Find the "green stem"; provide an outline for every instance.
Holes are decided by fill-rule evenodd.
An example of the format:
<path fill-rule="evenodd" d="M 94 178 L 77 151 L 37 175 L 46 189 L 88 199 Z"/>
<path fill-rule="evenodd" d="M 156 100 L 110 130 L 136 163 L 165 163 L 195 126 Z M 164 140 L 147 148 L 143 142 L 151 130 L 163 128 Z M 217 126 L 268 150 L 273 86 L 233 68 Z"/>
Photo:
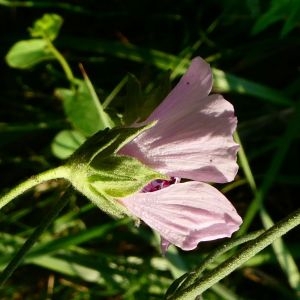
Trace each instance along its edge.
<path fill-rule="evenodd" d="M 59 213 L 66 205 L 69 199 L 69 193 L 70 189 L 68 189 L 66 193 L 66 190 L 65 190 L 52 209 L 42 220 L 38 227 L 34 231 L 19 250 L 13 257 L 9 263 L 0 275 L 0 287 L 2 287 L 16 269 L 22 262 L 25 256 L 38 239 L 40 235 L 44 232 L 53 221 Z"/>
<path fill-rule="evenodd" d="M 233 256 L 228 259 L 216 268 L 208 273 L 200 279 L 191 285 L 187 288 L 179 291 L 171 298 L 174 300 L 187 300 L 194 299 L 216 283 L 223 279 L 225 277 L 239 267 L 245 262 L 263 249 L 271 244 L 277 239 L 292 229 L 300 224 L 300 209 L 299 209 L 276 224 L 264 233 L 257 238 L 252 241 L 248 245 L 244 247 Z"/>
<path fill-rule="evenodd" d="M 19 196 L 27 191 L 33 187 L 41 183 L 46 181 L 61 178 L 63 178 L 68 179 L 69 169 L 67 166 L 61 166 L 56 168 L 48 170 L 42 173 L 33 176 L 18 185 L 5 194 L 0 198 L 0 209 L 3 207 L 15 198 Z"/>
<path fill-rule="evenodd" d="M 216 259 L 226 252 L 232 249 L 237 246 L 250 241 L 256 238 L 264 232 L 264 230 L 260 230 L 242 237 L 237 238 L 233 240 L 230 240 L 219 247 L 214 251 L 207 257 L 205 259 L 185 280 L 181 287 L 182 288 L 188 287 L 191 284 L 197 281 L 197 280 L 208 266 L 213 263 L 216 262 Z"/>
<path fill-rule="evenodd" d="M 69 65 L 63 55 L 59 52 L 51 41 L 46 37 L 43 38 L 47 41 L 47 42 L 49 49 L 56 58 L 60 64 L 65 73 L 67 78 L 70 82 L 73 87 L 74 81 L 75 83 L 75 78 L 71 69 Z"/>
<path fill-rule="evenodd" d="M 261 230 L 253 233 L 246 235 L 248 236 L 238 238 L 233 240 L 229 240 L 228 242 L 221 245 L 204 259 L 204 261 L 192 271 L 184 274 L 178 278 L 173 282 L 169 288 L 166 293 L 166 299 L 172 299 L 172 297 L 177 291 L 186 289 L 189 286 L 195 282 L 201 277 L 204 270 L 208 268 L 210 264 L 216 262 L 217 258 L 226 252 L 230 251 L 233 248 L 239 245 L 250 241 L 257 237 L 265 231 Z"/>
<path fill-rule="evenodd" d="M 126 84 L 128 81 L 128 77 L 127 75 L 122 78 L 122 79 L 115 87 L 111 92 L 105 99 L 102 105 L 103 109 L 106 109 L 109 105 L 111 102 L 117 95 Z"/>

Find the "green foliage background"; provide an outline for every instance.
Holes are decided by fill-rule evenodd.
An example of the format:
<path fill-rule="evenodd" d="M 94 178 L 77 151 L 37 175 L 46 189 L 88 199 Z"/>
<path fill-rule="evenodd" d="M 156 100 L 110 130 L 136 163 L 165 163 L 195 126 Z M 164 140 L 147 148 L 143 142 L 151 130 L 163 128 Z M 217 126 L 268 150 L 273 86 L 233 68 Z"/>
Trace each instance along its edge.
<path fill-rule="evenodd" d="M 214 69 L 214 91 L 222 93 L 235 107 L 239 121 L 237 138 L 242 142 L 239 160 L 241 168 L 235 182 L 221 187 L 246 221 L 240 233 L 266 228 L 299 207 L 299 133 L 300 128 L 299 105 L 300 83 L 299 75 L 300 43 L 299 26 L 300 2 L 283 0 L 212 1 L 208 0 L 154 1 L 143 0 L 113 1 L 2 1 L 0 3 L 0 68 L 0 187 L 3 192 L 29 176 L 56 166 L 92 133 L 105 127 L 132 122 L 137 115 L 145 116 L 159 103 L 186 68 L 190 59 L 198 55 L 207 60 Z M 161 256 L 157 238 L 146 226 L 134 227 L 130 220 L 114 221 L 91 204 L 83 197 L 74 193 L 65 209 L 41 236 L 24 261 L 0 292 L 2 299 L 161 299 L 173 280 L 197 266 L 220 242 L 201 243 L 196 251 L 184 252 L 172 248 L 166 257 Z M 203 299 L 300 299 L 299 262 L 299 230 L 295 229 L 276 244 L 254 257 L 239 269 L 203 295 Z M 41 185 L 8 206 L 0 213 L 0 265 L 2 269 L 40 223 L 64 188 L 64 183 L 57 181 Z M 44 42 L 34 41 L 29 50 L 35 49 L 32 64 L 17 55 L 9 67 L 7 54 L 15 43 L 30 39 L 29 27 L 46 13 L 55 13 L 62 17 L 63 22 L 57 36 L 47 36 L 71 68 L 72 74 L 65 72 L 60 61 L 50 53 L 44 53 Z M 39 32 L 30 32 L 33 38 L 40 38 Z M 19 49 L 26 49 L 23 43 Z"/>

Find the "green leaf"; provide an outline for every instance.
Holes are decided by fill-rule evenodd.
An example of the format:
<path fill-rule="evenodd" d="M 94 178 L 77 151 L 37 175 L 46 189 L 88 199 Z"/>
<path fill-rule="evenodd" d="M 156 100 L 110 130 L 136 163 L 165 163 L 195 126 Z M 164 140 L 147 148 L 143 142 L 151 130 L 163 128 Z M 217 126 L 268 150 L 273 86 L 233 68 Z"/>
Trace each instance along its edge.
<path fill-rule="evenodd" d="M 140 116 L 142 120 L 146 119 L 154 110 L 164 99 L 169 93 L 171 89 L 171 84 L 170 77 L 171 71 L 166 71 L 168 72 L 163 72 L 163 73 L 153 85 L 150 92 L 146 95 L 145 94 L 145 99 Z"/>
<path fill-rule="evenodd" d="M 127 88 L 127 92 L 126 96 L 124 100 L 125 104 L 125 110 L 123 120 L 125 124 L 131 124 L 137 120 L 141 121 L 146 119 L 157 106 L 158 106 L 171 90 L 170 72 L 163 72 L 159 79 L 154 83 L 148 86 L 147 92 L 142 91 L 140 82 L 138 80 L 134 75 L 128 74 Z"/>
<path fill-rule="evenodd" d="M 56 38 L 58 34 L 63 23 L 63 21 L 62 17 L 56 14 L 44 14 L 42 17 L 34 22 L 33 27 L 29 29 L 31 37 L 36 38 L 46 38 L 52 41 Z"/>
<path fill-rule="evenodd" d="M 110 128 L 114 127 L 114 123 L 111 119 L 108 114 L 106 114 L 102 105 L 98 97 L 93 85 L 84 69 L 82 65 L 80 64 L 81 69 L 84 79 L 85 84 L 88 90 L 91 97 L 92 103 L 95 109 L 96 109 L 102 124 L 103 128 Z"/>
<path fill-rule="evenodd" d="M 129 73 L 128 76 L 126 88 L 127 92 L 126 96 L 124 100 L 125 104 L 124 108 L 125 108 L 123 119 L 124 123 L 127 124 L 131 124 L 138 119 L 140 111 L 140 108 L 143 102 L 143 97 L 140 83 L 134 75 Z"/>
<path fill-rule="evenodd" d="M 57 96 L 63 100 L 63 104 L 66 115 L 69 120 L 74 127 L 76 129 L 83 133 L 86 136 L 90 136 L 96 132 L 112 126 L 113 123 L 107 113 L 103 111 L 102 107 L 99 101 L 93 98 L 91 94 L 88 86 L 84 80 L 78 80 L 78 86 L 77 90 L 66 89 L 62 88 L 57 89 L 56 92 Z"/>
<path fill-rule="evenodd" d="M 85 137 L 77 131 L 71 130 L 63 130 L 56 135 L 51 145 L 51 147 L 53 154 L 57 157 L 61 159 L 65 159 L 71 156 L 78 147 L 85 141 Z"/>
<path fill-rule="evenodd" d="M 257 34 L 259 33 L 274 23 L 281 19 L 281 15 L 277 12 L 269 11 L 268 12 L 260 17 L 254 25 L 253 29 L 252 30 L 252 34 Z"/>
<path fill-rule="evenodd" d="M 13 45 L 9 51 L 6 57 L 7 64 L 11 67 L 23 69 L 28 69 L 41 62 L 47 60 L 51 60 L 55 58 L 47 46 L 47 41 L 40 39 L 33 39 L 31 40 L 26 40 L 20 41 Z"/>
<path fill-rule="evenodd" d="M 269 8 L 256 22 L 252 30 L 252 34 L 256 34 L 264 30 L 271 25 L 276 22 L 280 21 L 284 21 L 284 25 L 281 31 L 281 35 L 282 37 L 288 34 L 291 30 L 297 26 L 299 22 L 300 2 L 297 0 L 283 0 L 279 1 L 277 0 L 273 0 L 270 4 Z"/>
<path fill-rule="evenodd" d="M 284 21 L 284 25 L 281 31 L 281 37 L 285 36 L 286 35 L 292 30 L 299 25 L 300 6 L 300 2 L 298 0 L 294 0 L 293 6 L 290 7 L 290 10 L 288 14 L 287 15 L 287 19 L 285 23 Z"/>
<path fill-rule="evenodd" d="M 213 69 L 214 83 L 213 87 L 215 92 L 225 93 L 226 92 L 236 92 L 242 94 L 254 96 L 256 97 L 277 105 L 289 106 L 292 105 L 292 101 L 283 93 L 278 90 L 269 87 L 246 79 L 224 72 L 218 69 Z"/>
<path fill-rule="evenodd" d="M 183 59 L 169 53 L 162 52 L 157 50 L 144 48 L 118 42 L 111 42 L 87 39 L 88 38 L 64 38 L 66 39 L 60 40 L 61 46 L 68 46 L 81 51 L 85 51 L 88 49 L 96 53 L 112 55 L 119 58 L 142 63 L 146 62 L 162 70 L 167 70 L 176 68 L 179 66 L 178 70 L 178 75 L 185 73 L 190 62 L 190 59 Z M 214 85 L 219 93 L 232 92 L 253 96 L 266 102 L 266 101 L 278 105 L 290 106 L 293 102 L 286 95 L 278 90 L 269 87 L 228 73 L 212 67 L 212 69 L 214 76 Z"/>

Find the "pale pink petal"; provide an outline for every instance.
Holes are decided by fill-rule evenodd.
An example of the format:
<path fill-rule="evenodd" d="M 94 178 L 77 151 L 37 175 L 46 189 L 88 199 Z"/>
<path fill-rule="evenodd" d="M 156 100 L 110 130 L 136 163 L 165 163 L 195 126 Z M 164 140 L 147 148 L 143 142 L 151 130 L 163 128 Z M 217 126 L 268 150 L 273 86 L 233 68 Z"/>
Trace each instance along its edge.
<path fill-rule="evenodd" d="M 197 244 L 202 241 L 207 241 L 225 237 L 230 237 L 239 227 L 242 221 L 232 204 L 216 189 L 208 184 L 196 182 L 187 182 L 175 184 L 161 190 L 149 193 L 138 193 L 123 199 L 119 200 L 131 213 L 142 220 L 162 236 L 164 250 L 168 245 L 168 243 L 174 244 L 184 250 L 191 250 L 197 247 Z"/>
<path fill-rule="evenodd" d="M 147 120 L 150 121 L 156 120 L 161 118 L 166 119 L 174 117 L 174 115 L 183 114 L 187 112 L 191 112 L 194 106 L 197 106 L 199 101 L 210 93 L 212 86 L 212 75 L 211 70 L 209 64 L 205 62 L 202 58 L 197 57 L 192 60 L 190 65 L 188 69 L 177 84 L 163 101 L 152 113 Z"/>
<path fill-rule="evenodd" d="M 129 155 L 135 157 L 148 166 L 156 170 L 169 175 L 199 181 L 224 183 L 233 180 L 237 172 L 238 168 L 236 161 L 236 154 L 238 150 L 238 146 L 234 141 L 232 136 L 237 124 L 233 106 L 220 95 L 212 95 L 201 98 L 188 114 L 178 113 L 159 120 L 155 126 L 144 132 L 124 147 L 119 153 Z"/>

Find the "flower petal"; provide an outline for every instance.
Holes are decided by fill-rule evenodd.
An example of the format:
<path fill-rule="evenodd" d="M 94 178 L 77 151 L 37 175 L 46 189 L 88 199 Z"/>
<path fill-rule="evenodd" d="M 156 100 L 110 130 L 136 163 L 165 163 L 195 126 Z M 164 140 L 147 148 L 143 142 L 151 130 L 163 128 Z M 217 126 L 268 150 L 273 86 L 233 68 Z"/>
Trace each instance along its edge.
<path fill-rule="evenodd" d="M 120 200 L 120 201 L 132 214 L 141 219 L 161 235 L 164 249 L 171 243 L 179 247 L 184 250 L 191 250 L 197 247 L 197 244 L 202 241 L 207 241 L 225 237 L 230 237 L 239 227 L 242 221 L 232 204 L 216 189 L 208 184 L 196 182 L 188 182 L 175 184 L 161 190 L 149 193 L 138 193 Z"/>
<path fill-rule="evenodd" d="M 163 101 L 152 113 L 147 119 L 147 121 L 152 121 L 160 119 L 164 119 L 165 120 L 179 114 L 185 114 L 192 111 L 194 106 L 197 105 L 200 99 L 206 97 L 210 93 L 212 86 L 212 75 L 211 70 L 209 64 L 205 62 L 202 58 L 197 57 L 192 60 L 190 65 L 188 69 L 177 84 Z"/>
<path fill-rule="evenodd" d="M 236 154 L 239 147 L 234 141 L 232 135 L 236 128 L 237 120 L 234 114 L 234 107 L 220 95 L 211 95 L 199 100 L 188 114 L 175 113 L 171 116 L 161 117 L 156 125 L 140 135 L 121 149 L 120 154 L 125 154 L 135 157 L 148 166 L 158 171 L 172 176 L 190 179 L 198 181 L 213 182 L 224 183 L 233 180 L 238 170 L 238 166 L 236 162 Z"/>

